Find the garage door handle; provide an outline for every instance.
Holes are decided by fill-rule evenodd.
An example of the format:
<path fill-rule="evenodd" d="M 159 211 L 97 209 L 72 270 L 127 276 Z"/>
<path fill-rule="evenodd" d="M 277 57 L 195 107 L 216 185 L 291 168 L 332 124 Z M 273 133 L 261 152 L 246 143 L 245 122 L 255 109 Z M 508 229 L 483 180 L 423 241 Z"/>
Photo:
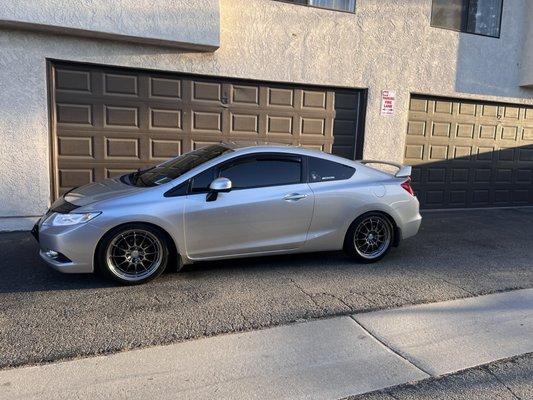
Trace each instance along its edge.
<path fill-rule="evenodd" d="M 308 196 L 307 194 L 291 193 L 292 194 L 287 194 L 284 198 L 285 201 L 297 201 L 307 197 Z"/>

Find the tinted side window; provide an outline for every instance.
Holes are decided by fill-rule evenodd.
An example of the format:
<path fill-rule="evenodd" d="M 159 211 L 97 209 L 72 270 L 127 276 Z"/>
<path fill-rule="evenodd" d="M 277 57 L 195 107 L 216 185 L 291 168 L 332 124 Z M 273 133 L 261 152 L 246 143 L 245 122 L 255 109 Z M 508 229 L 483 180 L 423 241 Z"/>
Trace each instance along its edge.
<path fill-rule="evenodd" d="M 246 159 L 241 162 L 223 167 L 220 174 L 221 177 L 225 177 L 231 180 L 234 188 L 239 189 L 293 184 L 301 182 L 301 163 L 299 159 L 295 158 L 260 158 L 258 159 Z"/>
<path fill-rule="evenodd" d="M 214 179 L 214 168 L 209 168 L 192 178 L 191 187 L 191 193 L 203 193 L 209 191 L 209 186 Z"/>
<path fill-rule="evenodd" d="M 171 189 L 164 194 L 164 197 L 174 197 L 183 196 L 187 194 L 188 184 L 188 182 L 184 182 L 178 186 Z"/>
<path fill-rule="evenodd" d="M 309 173 L 309 182 L 319 182 L 339 180 L 343 180 L 348 179 L 353 176 L 355 169 L 351 167 L 331 161 L 313 157 L 309 157 L 308 167 Z"/>

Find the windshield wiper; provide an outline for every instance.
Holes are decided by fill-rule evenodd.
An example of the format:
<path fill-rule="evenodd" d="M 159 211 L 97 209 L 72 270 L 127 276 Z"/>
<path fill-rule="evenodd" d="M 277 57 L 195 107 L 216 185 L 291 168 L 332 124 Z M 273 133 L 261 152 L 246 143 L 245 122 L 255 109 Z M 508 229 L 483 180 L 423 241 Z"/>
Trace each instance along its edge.
<path fill-rule="evenodd" d="M 137 171 L 133 172 L 130 179 L 132 183 L 132 184 L 136 185 L 138 179 L 141 172 L 141 168 L 138 168 Z"/>
<path fill-rule="evenodd" d="M 137 169 L 137 171 L 133 172 L 130 179 L 133 185 L 137 185 L 139 181 L 141 182 L 143 186 L 148 186 L 145 182 L 141 175 L 142 174 L 155 168 L 156 167 L 150 167 L 148 168 L 143 170 L 140 168 Z"/>

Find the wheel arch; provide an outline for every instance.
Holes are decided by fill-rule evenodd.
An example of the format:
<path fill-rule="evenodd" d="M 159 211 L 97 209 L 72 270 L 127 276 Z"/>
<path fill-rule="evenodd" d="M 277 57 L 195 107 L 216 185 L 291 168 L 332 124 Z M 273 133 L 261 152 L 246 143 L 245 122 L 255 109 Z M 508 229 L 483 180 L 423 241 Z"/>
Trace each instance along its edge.
<path fill-rule="evenodd" d="M 399 244 L 401 237 L 401 230 L 392 214 L 388 212 L 381 209 L 372 209 L 364 212 L 358 215 L 354 218 L 352 220 L 345 231 L 344 236 L 343 247 L 345 247 L 348 233 L 353 224 L 361 217 L 367 214 L 375 213 L 383 215 L 391 224 L 393 228 L 393 237 L 392 246 L 397 247 Z"/>
<path fill-rule="evenodd" d="M 94 271 L 98 271 L 101 267 L 98 263 L 97 256 L 100 248 L 103 244 L 107 237 L 111 232 L 120 228 L 124 226 L 135 224 L 143 225 L 147 225 L 157 230 L 164 236 L 166 240 L 169 245 L 169 258 L 168 262 L 167 269 L 171 266 L 178 266 L 178 262 L 180 258 L 175 241 L 169 233 L 165 229 L 158 225 L 151 222 L 142 221 L 133 220 L 135 221 L 131 221 L 120 223 L 108 229 L 100 238 L 94 250 L 93 257 L 93 266 Z"/>

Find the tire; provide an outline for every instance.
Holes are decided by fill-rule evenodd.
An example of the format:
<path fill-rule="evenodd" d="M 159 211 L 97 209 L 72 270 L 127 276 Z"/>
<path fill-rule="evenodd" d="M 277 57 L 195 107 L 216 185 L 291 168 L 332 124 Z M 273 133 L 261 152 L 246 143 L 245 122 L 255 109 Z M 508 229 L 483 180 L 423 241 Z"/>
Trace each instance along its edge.
<path fill-rule="evenodd" d="M 365 263 L 372 263 L 381 260 L 389 251 L 394 242 L 394 228 L 389 218 L 382 213 L 376 212 L 370 212 L 360 216 L 350 225 L 345 238 L 344 249 L 347 254 L 358 261 Z"/>
<path fill-rule="evenodd" d="M 147 224 L 139 223 L 132 223 L 123 225 L 113 229 L 104 236 L 97 249 L 96 260 L 101 271 L 108 277 L 124 285 L 135 285 L 145 283 L 159 276 L 166 269 L 169 258 L 169 244 L 165 235 L 157 228 Z"/>

